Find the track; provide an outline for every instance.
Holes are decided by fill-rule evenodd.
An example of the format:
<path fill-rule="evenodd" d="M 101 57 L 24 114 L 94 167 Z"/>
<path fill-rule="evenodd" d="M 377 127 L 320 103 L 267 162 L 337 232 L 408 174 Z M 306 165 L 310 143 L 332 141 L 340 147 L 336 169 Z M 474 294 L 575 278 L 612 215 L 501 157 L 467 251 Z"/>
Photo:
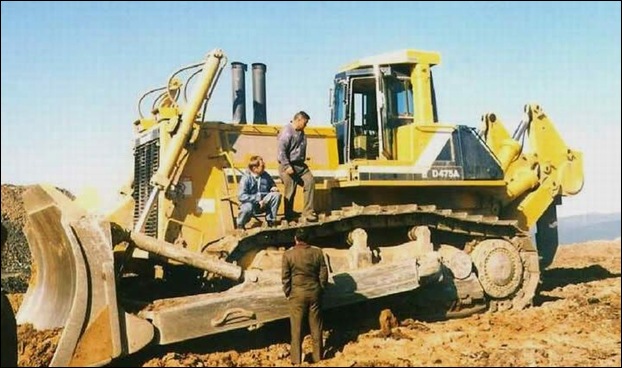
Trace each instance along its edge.
<path fill-rule="evenodd" d="M 384 206 L 375 205 L 346 207 L 323 216 L 315 223 L 299 222 L 283 223 L 275 228 L 255 228 L 237 233 L 207 246 L 205 252 L 216 254 L 230 262 L 238 261 L 244 254 L 254 250 L 291 243 L 296 229 L 300 227 L 311 228 L 315 237 L 314 245 L 322 246 L 326 243 L 332 246 L 340 241 L 347 248 L 347 235 L 355 229 L 362 228 L 370 234 L 371 239 L 375 233 L 376 243 L 370 244 L 371 247 L 385 245 L 381 243 L 387 239 L 407 241 L 415 227 L 426 226 L 432 231 L 432 241 L 436 249 L 442 244 L 450 245 L 470 255 L 476 271 L 468 277 L 457 277 L 451 273 L 449 262 L 446 280 L 453 299 L 448 316 L 453 312 L 458 316 L 487 307 L 491 310 L 522 309 L 531 304 L 539 281 L 540 274 L 537 249 L 533 244 L 528 233 L 519 228 L 516 220 L 501 220 L 495 216 L 472 215 L 466 212 L 455 212 L 450 209 L 438 209 L 432 205 L 405 204 Z M 481 301 L 476 289 L 483 289 L 485 296 Z M 439 291 L 438 286 L 431 286 Z"/>

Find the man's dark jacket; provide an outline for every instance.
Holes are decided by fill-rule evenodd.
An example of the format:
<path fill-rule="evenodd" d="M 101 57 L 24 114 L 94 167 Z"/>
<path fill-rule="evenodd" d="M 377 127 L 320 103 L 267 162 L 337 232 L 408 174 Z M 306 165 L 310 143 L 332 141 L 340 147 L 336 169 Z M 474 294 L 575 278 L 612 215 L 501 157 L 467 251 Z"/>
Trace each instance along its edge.
<path fill-rule="evenodd" d="M 300 292 L 305 293 L 321 292 L 326 286 L 328 279 L 327 267 L 321 249 L 303 243 L 299 243 L 285 252 L 283 256 L 282 267 L 282 275 L 283 291 L 288 298 L 292 292 L 296 293 Z"/>

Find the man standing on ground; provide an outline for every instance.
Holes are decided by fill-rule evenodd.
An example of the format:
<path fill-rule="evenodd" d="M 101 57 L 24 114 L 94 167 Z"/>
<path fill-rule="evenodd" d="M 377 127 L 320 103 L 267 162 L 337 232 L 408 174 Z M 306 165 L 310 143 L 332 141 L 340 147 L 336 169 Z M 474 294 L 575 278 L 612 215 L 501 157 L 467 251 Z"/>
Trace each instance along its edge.
<path fill-rule="evenodd" d="M 240 181 L 238 188 L 238 198 L 240 202 L 240 208 L 236 223 L 237 229 L 243 229 L 253 214 L 264 212 L 266 213 L 267 226 L 271 227 L 275 225 L 277 211 L 281 200 L 281 196 L 275 183 L 270 174 L 265 171 L 265 164 L 261 156 L 252 156 L 249 162 L 247 171 Z"/>
<path fill-rule="evenodd" d="M 295 234 L 295 245 L 284 253 L 282 260 L 282 278 L 283 290 L 288 300 L 290 315 L 291 337 L 291 358 L 292 364 L 300 364 L 302 352 L 302 332 L 303 322 L 307 316 L 313 342 L 313 361 L 318 362 L 322 359 L 323 342 L 322 338 L 323 320 L 321 312 L 322 304 L 322 295 L 328 280 L 328 273 L 322 250 L 319 248 L 310 246 L 307 242 L 310 236 L 308 228 L 298 228 Z"/>
<path fill-rule="evenodd" d="M 296 113 L 291 123 L 283 127 L 278 137 L 278 152 L 279 174 L 284 184 L 285 196 L 284 207 L 285 205 L 285 218 L 289 221 L 294 219 L 293 205 L 297 186 L 299 185 L 304 187 L 304 206 L 302 214 L 308 221 L 317 221 L 317 216 L 314 211 L 313 205 L 315 188 L 314 177 L 309 168 L 305 162 L 306 158 L 307 139 L 304 130 L 310 119 L 309 115 L 303 111 Z"/>

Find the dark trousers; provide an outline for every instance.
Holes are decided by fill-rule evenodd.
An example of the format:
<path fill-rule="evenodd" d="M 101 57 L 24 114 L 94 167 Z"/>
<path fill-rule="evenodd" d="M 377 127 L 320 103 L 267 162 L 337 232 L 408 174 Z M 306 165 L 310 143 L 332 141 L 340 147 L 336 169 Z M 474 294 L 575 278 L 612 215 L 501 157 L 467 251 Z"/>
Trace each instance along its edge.
<path fill-rule="evenodd" d="M 323 327 L 323 321 L 321 311 L 321 293 L 317 292 L 308 292 L 298 294 L 292 293 L 289 299 L 290 322 L 291 332 L 291 360 L 292 364 L 300 364 L 302 355 L 302 344 L 303 338 L 302 333 L 304 320 L 308 319 L 309 326 L 313 342 L 313 362 L 318 362 L 322 359 L 323 347 L 322 333 Z"/>
<path fill-rule="evenodd" d="M 293 164 L 294 174 L 292 175 L 286 174 L 282 165 L 279 166 L 279 173 L 284 185 L 284 204 L 285 216 L 289 218 L 293 217 L 293 205 L 297 186 L 299 185 L 304 188 L 304 206 L 302 214 L 306 216 L 314 213 L 313 202 L 314 204 L 315 182 L 314 177 L 306 164 L 298 165 Z"/>

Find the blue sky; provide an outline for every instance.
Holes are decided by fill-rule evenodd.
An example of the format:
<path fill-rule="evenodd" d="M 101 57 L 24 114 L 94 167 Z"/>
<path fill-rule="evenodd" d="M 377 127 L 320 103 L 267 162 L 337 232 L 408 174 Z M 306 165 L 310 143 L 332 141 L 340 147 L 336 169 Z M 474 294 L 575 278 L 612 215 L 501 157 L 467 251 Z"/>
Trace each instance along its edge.
<path fill-rule="evenodd" d="M 562 216 L 591 211 L 620 212 L 621 40 L 620 3 L 537 3 L 313 2 L 105 3 L 55 3 L 1 2 L 1 182 L 17 184 L 49 182 L 77 192 L 84 186 L 98 187 L 106 200 L 131 175 L 133 123 L 137 118 L 136 103 L 142 92 L 164 84 L 170 73 L 182 66 L 201 60 L 212 48 L 223 48 L 230 61 L 267 63 L 267 113 L 270 124 L 286 124 L 294 112 L 304 108 L 312 117 L 311 124 L 328 125 L 328 92 L 334 75 L 341 65 L 361 57 L 407 48 L 440 51 L 443 63 L 434 70 L 440 118 L 442 122 L 478 126 L 481 114 L 494 111 L 512 131 L 519 122 L 524 103 L 539 102 L 570 145 L 585 152 L 586 179 L 582 194 L 566 199 L 559 211 Z M 225 70 L 208 109 L 208 119 L 228 121 L 231 116 L 230 68 Z M 247 97 L 247 116 L 251 115 L 250 93 Z"/>

